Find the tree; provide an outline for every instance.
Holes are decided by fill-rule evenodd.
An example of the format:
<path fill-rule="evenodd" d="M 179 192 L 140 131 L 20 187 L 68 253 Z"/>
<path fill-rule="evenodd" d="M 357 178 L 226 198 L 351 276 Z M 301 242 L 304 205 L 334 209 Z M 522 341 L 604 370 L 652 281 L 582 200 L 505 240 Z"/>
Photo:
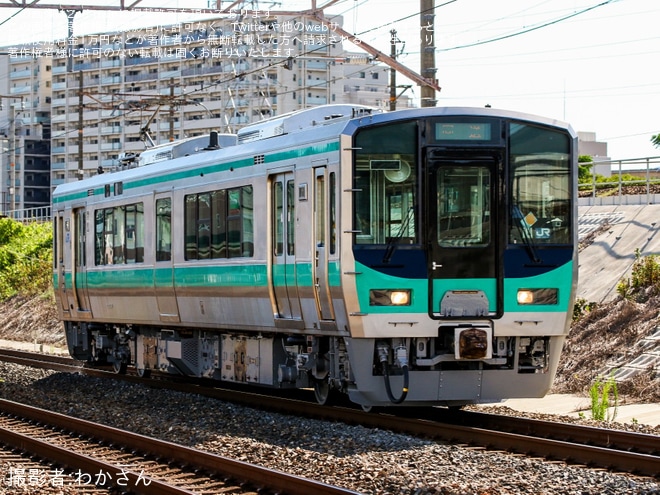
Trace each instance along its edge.
<path fill-rule="evenodd" d="M 578 158 L 578 180 L 580 183 L 592 181 L 592 176 L 593 158 L 588 155 L 580 155 Z"/>
<path fill-rule="evenodd" d="M 658 134 L 652 136 L 651 141 L 654 146 L 660 148 L 660 134 Z"/>

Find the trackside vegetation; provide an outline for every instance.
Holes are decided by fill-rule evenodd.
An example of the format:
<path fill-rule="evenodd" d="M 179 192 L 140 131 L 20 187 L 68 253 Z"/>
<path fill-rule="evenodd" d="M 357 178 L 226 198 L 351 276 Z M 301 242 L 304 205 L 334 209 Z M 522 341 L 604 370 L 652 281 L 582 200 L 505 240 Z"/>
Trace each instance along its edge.
<path fill-rule="evenodd" d="M 660 258 L 654 254 L 642 256 L 638 248 L 635 253 L 635 261 L 633 265 L 630 278 L 621 279 L 617 286 L 617 291 L 619 295 L 625 299 L 643 302 L 651 296 L 660 292 Z"/>
<path fill-rule="evenodd" d="M 32 296 L 52 291 L 52 223 L 42 223 L 34 222 L 27 224 L 20 223 L 9 218 L 0 218 L 0 301 L 4 301 L 14 296 Z"/>

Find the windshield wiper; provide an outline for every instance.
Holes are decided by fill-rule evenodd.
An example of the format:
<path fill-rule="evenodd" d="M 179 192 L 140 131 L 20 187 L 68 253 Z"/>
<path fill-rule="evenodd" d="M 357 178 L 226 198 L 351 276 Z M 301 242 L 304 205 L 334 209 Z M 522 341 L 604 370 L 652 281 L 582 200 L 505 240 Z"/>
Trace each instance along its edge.
<path fill-rule="evenodd" d="M 400 229 L 397 235 L 389 238 L 384 255 L 382 261 L 383 265 L 389 263 L 396 249 L 396 247 L 403 236 L 404 232 L 407 232 L 409 224 L 411 219 L 414 215 L 414 210 L 412 206 L 408 210 L 408 211 L 404 220 L 400 225 Z"/>
<path fill-rule="evenodd" d="M 536 245 L 527 225 L 523 225 L 524 217 L 521 210 L 517 205 L 513 205 L 512 210 L 512 219 L 518 230 L 527 252 L 530 259 L 533 263 L 538 264 L 542 262 L 537 253 Z"/>

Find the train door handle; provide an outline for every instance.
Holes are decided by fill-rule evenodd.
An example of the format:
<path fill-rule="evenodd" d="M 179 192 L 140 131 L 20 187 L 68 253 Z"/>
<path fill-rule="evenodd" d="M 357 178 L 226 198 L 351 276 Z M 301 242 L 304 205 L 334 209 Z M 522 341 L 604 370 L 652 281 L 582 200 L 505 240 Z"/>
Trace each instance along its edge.
<path fill-rule="evenodd" d="M 440 264 L 439 264 L 434 261 L 432 263 L 432 270 L 436 270 L 436 268 L 440 268 L 444 265 Z"/>

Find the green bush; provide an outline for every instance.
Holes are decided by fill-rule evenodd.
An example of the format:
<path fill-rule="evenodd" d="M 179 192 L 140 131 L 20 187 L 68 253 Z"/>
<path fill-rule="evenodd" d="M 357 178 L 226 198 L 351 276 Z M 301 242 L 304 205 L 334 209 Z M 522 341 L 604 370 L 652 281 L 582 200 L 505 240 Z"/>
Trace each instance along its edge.
<path fill-rule="evenodd" d="M 8 218 L 0 218 L 0 300 L 5 300 L 15 295 L 24 295 L 28 296 L 48 291 L 51 285 L 52 275 L 52 225 L 48 223 L 37 223 L 23 224 Z"/>
<path fill-rule="evenodd" d="M 631 277 L 627 279 L 621 279 L 617 285 L 617 293 L 624 298 L 629 300 L 642 298 L 646 296 L 647 289 L 652 289 L 656 293 L 660 288 L 660 262 L 657 255 L 650 255 L 642 257 L 639 248 L 635 252 L 635 261 L 632 266 Z"/>

